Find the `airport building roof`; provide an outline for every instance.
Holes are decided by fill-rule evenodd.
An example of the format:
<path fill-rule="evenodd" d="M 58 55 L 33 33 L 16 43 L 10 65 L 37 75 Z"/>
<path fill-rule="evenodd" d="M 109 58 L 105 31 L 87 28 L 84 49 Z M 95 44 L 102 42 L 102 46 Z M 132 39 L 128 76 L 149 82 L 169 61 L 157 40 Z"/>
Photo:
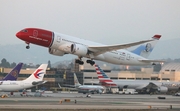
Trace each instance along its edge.
<path fill-rule="evenodd" d="M 169 63 L 164 65 L 163 64 L 161 71 L 161 72 L 168 71 L 175 72 L 176 71 L 180 71 L 180 63 Z"/>

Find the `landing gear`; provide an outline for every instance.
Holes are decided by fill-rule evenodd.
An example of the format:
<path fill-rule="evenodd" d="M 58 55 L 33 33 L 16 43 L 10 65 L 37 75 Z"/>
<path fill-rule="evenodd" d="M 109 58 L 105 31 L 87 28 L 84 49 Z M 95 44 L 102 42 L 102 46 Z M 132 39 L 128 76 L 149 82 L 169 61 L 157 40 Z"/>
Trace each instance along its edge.
<path fill-rule="evenodd" d="M 28 45 L 27 44 L 26 49 L 29 49 L 31 47 Z"/>
<path fill-rule="evenodd" d="M 81 65 L 85 64 L 84 63 L 82 60 L 82 57 L 79 57 L 79 59 L 77 59 L 76 58 L 75 63 L 77 63 Z M 87 60 L 86 62 L 90 64 L 91 64 L 92 67 L 95 63 L 93 60 Z"/>
<path fill-rule="evenodd" d="M 29 44 L 31 43 L 27 42 L 24 42 L 27 44 L 26 49 L 29 49 L 30 48 Z"/>
<path fill-rule="evenodd" d="M 91 64 L 91 66 L 92 66 L 96 63 L 92 60 L 87 60 L 86 62 Z"/>
<path fill-rule="evenodd" d="M 79 65 L 83 65 L 85 63 L 81 60 L 77 59 L 76 61 L 75 59 L 75 62 L 81 64 Z"/>

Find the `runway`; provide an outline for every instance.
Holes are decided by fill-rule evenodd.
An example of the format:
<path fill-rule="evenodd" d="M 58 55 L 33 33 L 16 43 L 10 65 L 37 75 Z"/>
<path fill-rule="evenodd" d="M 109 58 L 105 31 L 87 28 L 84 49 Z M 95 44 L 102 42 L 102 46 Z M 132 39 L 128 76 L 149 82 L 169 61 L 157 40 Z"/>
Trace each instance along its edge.
<path fill-rule="evenodd" d="M 19 93 L 15 94 L 14 95 L 7 98 L 0 98 L 0 109 L 173 109 L 180 110 L 180 97 L 173 96 L 169 95 L 129 95 L 109 94 L 95 94 L 91 95 L 91 98 L 86 97 L 86 95 L 79 93 L 61 93 L 43 94 L 43 97 L 21 97 Z M 158 97 L 165 97 L 165 99 L 158 99 Z"/>

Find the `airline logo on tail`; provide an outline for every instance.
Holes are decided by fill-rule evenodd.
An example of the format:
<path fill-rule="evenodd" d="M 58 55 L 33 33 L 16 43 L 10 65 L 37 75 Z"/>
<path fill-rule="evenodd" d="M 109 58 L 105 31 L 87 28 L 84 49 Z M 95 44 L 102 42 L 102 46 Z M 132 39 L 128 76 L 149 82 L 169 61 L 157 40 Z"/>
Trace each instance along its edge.
<path fill-rule="evenodd" d="M 39 76 L 45 72 L 39 72 L 43 70 L 44 69 L 39 69 L 34 73 L 34 77 L 38 79 L 40 79 L 41 76 Z"/>
<path fill-rule="evenodd" d="M 17 78 L 18 74 L 18 70 L 15 70 L 11 72 L 11 75 L 15 78 Z"/>
<path fill-rule="evenodd" d="M 101 68 L 97 65 L 95 65 L 96 72 L 98 76 L 99 82 L 104 86 L 118 86 L 113 82 L 114 81 L 110 79 Z"/>

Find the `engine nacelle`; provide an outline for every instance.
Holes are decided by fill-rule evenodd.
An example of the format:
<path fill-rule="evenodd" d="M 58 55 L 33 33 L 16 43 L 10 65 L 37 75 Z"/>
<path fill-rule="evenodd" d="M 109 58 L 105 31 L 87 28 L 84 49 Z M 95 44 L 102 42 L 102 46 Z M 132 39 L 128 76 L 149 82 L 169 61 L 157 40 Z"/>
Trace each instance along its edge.
<path fill-rule="evenodd" d="M 158 91 L 161 93 L 166 93 L 168 90 L 168 88 L 163 86 L 159 87 L 158 86 Z"/>
<path fill-rule="evenodd" d="M 65 53 L 59 50 L 55 49 L 49 48 L 49 53 L 53 55 L 59 56 L 63 56 Z"/>
<path fill-rule="evenodd" d="M 86 46 L 78 44 L 72 44 L 71 46 L 71 50 L 72 52 L 70 53 L 80 56 L 86 56 L 88 52 L 88 50 Z"/>
<path fill-rule="evenodd" d="M 78 44 L 64 44 L 60 46 L 59 49 L 60 50 L 61 50 L 66 53 L 74 54 L 80 56 L 86 56 L 88 52 L 88 50 L 86 46 Z"/>

